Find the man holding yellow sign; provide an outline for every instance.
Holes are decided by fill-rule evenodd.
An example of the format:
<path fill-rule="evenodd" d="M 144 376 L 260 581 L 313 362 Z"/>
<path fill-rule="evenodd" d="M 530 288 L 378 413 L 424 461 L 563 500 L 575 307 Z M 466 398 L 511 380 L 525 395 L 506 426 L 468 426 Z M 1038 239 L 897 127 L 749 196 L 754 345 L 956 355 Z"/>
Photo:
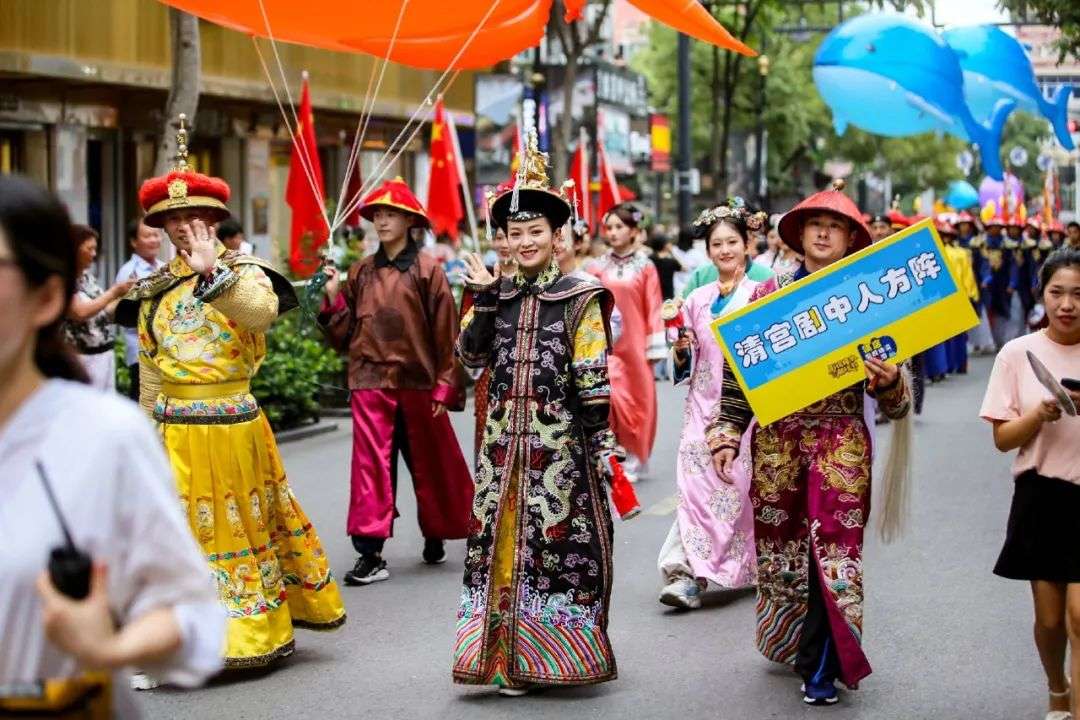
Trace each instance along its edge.
<path fill-rule="evenodd" d="M 867 520 L 873 452 L 871 431 L 875 402 L 890 419 L 905 418 L 910 408 L 908 381 L 894 362 L 899 354 L 895 337 L 875 332 L 883 327 L 891 331 L 889 303 L 948 276 L 947 266 L 929 245 L 919 248 L 910 265 L 880 254 L 897 245 L 891 237 L 863 253 L 870 245 L 870 234 L 853 202 L 843 192 L 843 181 L 808 198 L 783 217 L 778 228 L 783 241 L 806 259 L 797 272 L 777 277 L 780 291 L 713 325 L 726 358 L 721 399 L 707 437 L 719 474 L 730 479 L 743 433 L 752 432 L 749 462 L 758 559 L 757 640 L 759 649 L 771 660 L 794 665 L 804 680 L 804 701 L 821 706 L 837 702 L 836 678 L 852 689 L 872 670 L 861 648 L 863 589 L 861 559 L 864 528 Z M 865 333 L 864 319 L 884 320 Z M 760 426 L 750 427 L 755 414 Z M 942 339 L 931 335 L 926 344 Z"/>

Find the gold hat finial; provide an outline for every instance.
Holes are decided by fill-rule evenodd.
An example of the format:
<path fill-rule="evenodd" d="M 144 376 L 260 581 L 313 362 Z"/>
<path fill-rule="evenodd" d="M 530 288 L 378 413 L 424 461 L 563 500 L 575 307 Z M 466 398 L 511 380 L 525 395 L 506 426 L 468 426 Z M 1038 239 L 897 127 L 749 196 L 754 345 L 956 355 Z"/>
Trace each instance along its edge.
<path fill-rule="evenodd" d="M 510 208 L 511 213 L 517 212 L 519 205 L 518 193 L 520 189 L 530 189 L 549 190 L 549 182 L 547 174 L 548 154 L 539 151 L 537 132 L 535 127 L 528 129 L 523 149 L 519 157 L 519 165 L 514 183 L 513 193 Z"/>
<path fill-rule="evenodd" d="M 535 126 L 529 130 L 525 149 L 520 163 L 519 172 L 520 182 L 527 187 L 546 189 L 550 186 L 547 173 L 549 157 L 547 153 L 540 152 L 538 148 L 538 138 Z"/>
<path fill-rule="evenodd" d="M 176 155 L 175 170 L 185 172 L 189 170 L 188 159 L 188 133 L 185 125 L 187 118 L 186 114 L 180 113 L 178 117 L 179 124 L 176 136 L 177 151 Z"/>

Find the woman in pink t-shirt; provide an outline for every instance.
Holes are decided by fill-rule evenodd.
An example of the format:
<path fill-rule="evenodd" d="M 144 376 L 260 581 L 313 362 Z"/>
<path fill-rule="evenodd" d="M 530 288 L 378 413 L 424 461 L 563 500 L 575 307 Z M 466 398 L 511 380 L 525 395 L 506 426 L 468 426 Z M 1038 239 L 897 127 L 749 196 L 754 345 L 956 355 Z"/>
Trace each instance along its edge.
<path fill-rule="evenodd" d="M 1046 720 L 1080 719 L 1080 502 L 1080 417 L 1064 415 L 1061 406 L 1036 379 L 1025 354 L 1030 351 L 1058 378 L 1080 380 L 1080 250 L 1062 249 L 1049 256 L 1040 272 L 1040 288 L 1049 323 L 1046 329 L 1009 341 L 998 354 L 979 415 L 992 423 L 995 446 L 1003 452 L 1019 449 L 1013 467 L 1015 488 L 1005 542 L 993 572 L 998 576 L 1031 582 L 1035 611 L 1034 639 L 1047 677 L 1050 699 Z M 1078 691 L 1072 694 L 1064 670 L 1067 645 L 1071 646 L 1071 686 Z M 1075 405 L 1080 406 L 1080 387 L 1065 380 Z"/>

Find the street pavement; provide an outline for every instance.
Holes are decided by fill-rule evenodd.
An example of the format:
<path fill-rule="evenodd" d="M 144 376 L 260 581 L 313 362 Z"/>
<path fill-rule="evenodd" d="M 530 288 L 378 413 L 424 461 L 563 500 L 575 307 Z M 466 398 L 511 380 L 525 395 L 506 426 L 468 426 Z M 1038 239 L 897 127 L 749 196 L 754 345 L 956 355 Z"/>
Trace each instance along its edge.
<path fill-rule="evenodd" d="M 1010 459 L 994 450 L 988 425 L 976 418 L 992 359 L 973 359 L 971 373 L 929 387 L 924 414 L 916 419 L 913 514 L 907 537 L 888 547 L 871 538 L 865 552 L 865 648 L 875 671 L 856 692 L 843 692 L 839 706 L 813 709 L 802 704 L 798 678 L 785 668 L 768 662 L 754 648 L 754 594 L 709 590 L 703 609 L 683 614 L 659 605 L 656 555 L 673 519 L 674 467 L 685 391 L 659 382 L 660 426 L 650 476 L 636 486 L 646 512 L 632 521 L 616 523 L 615 582 L 610 632 L 619 668 L 618 680 L 598 686 L 547 691 L 522 698 L 501 698 L 491 688 L 456 686 L 450 680 L 450 658 L 460 586 L 464 541 L 449 543 L 449 562 L 435 568 L 423 565 L 411 486 L 403 470 L 396 535 L 385 548 L 392 579 L 366 588 L 342 588 L 350 618 L 341 630 L 326 634 L 297 630 L 295 654 L 274 669 L 226 677 L 194 692 L 163 688 L 138 695 L 150 718 L 469 718 L 661 718 L 756 719 L 819 716 L 881 720 L 945 719 L 1014 720 L 1043 717 L 1046 690 L 1031 637 L 1031 607 L 1027 585 L 994 577 L 991 570 L 1002 540 L 1011 496 Z M 343 530 L 348 494 L 350 428 L 344 419 L 335 433 L 281 446 L 294 491 L 320 533 L 339 579 L 356 557 Z M 462 447 L 472 448 L 471 408 L 453 418 Z"/>

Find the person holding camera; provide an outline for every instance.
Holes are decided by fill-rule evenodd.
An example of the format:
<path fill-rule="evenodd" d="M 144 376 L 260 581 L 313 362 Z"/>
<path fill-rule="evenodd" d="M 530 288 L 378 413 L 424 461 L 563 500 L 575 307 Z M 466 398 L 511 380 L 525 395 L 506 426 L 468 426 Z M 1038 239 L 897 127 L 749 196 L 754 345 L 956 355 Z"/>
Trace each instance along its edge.
<path fill-rule="evenodd" d="M 16 711 L 49 713 L 59 704 L 89 709 L 113 705 L 107 710 L 125 718 L 135 714 L 130 695 L 118 690 L 127 684 L 124 668 L 139 667 L 163 681 L 186 686 L 198 685 L 220 668 L 225 619 L 204 562 L 178 510 L 170 468 L 149 424 L 128 400 L 92 389 L 82 364 L 61 338 L 61 325 L 75 293 L 77 262 L 67 213 L 55 197 L 23 177 L 0 176 L 0 471 L 5 495 L 0 507 L 0 573 L 6 581 L 0 585 L 0 715 Z M 57 556 L 80 561 L 56 565 Z"/>

